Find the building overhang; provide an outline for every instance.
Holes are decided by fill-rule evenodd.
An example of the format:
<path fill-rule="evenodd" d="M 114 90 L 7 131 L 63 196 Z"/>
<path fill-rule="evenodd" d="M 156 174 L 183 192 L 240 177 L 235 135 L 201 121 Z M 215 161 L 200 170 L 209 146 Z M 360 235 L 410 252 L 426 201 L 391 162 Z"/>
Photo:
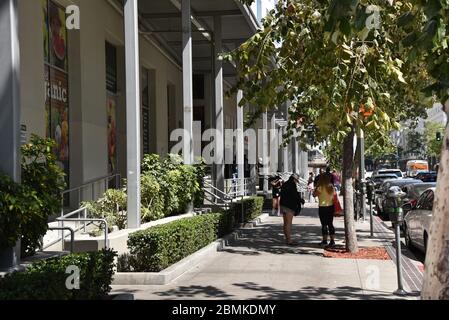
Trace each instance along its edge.
<path fill-rule="evenodd" d="M 214 21 L 215 17 L 221 17 L 222 25 L 222 46 L 224 52 L 229 52 L 237 48 L 256 33 L 260 26 L 251 9 L 237 0 L 191 0 L 192 24 L 193 66 L 194 73 L 213 73 L 214 61 Z M 182 30 L 181 7 L 182 0 L 169 0 L 147 1 L 141 0 L 139 4 L 139 30 L 141 34 L 158 43 L 175 62 L 180 66 L 182 65 Z M 235 84 L 236 69 L 232 63 L 223 63 L 223 76 L 225 81 L 231 85 Z M 122 5 L 125 0 L 113 0 Z"/>

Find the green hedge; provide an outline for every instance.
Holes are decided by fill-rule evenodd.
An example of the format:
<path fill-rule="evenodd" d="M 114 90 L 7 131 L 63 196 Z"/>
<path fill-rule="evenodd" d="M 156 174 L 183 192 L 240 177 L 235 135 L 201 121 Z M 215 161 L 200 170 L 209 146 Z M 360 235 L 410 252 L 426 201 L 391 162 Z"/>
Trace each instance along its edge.
<path fill-rule="evenodd" d="M 246 223 L 255 219 L 261 215 L 263 210 L 264 198 L 262 197 L 249 197 L 233 205 L 232 211 L 234 212 L 235 216 L 235 221 L 238 223 Z M 242 216 L 242 207 L 243 209 L 243 219 Z"/>
<path fill-rule="evenodd" d="M 217 239 L 227 234 L 231 233 L 236 223 L 241 223 L 241 204 L 235 206 L 235 208 L 225 212 L 209 214 L 175 221 L 167 224 L 154 227 L 131 234 L 128 242 L 128 246 L 131 254 L 119 257 L 119 271 L 124 272 L 159 272 L 178 262 L 188 256 L 205 247 Z M 259 216 L 262 212 L 263 203 L 264 199 L 259 197 L 244 199 L 244 221 L 247 222 Z"/>
<path fill-rule="evenodd" d="M 24 272 L 16 272 L 8 275 L 4 278 L 0 278 L 0 300 L 94 300 L 101 299 L 107 296 L 111 289 L 112 278 L 114 273 L 114 260 L 116 253 L 112 251 L 108 250 L 94 253 L 75 254 L 34 263 Z M 66 274 L 67 267 L 76 265 L 80 270 L 80 290 L 71 290 L 67 289 L 66 284 L 67 279 L 71 274 Z"/>
<path fill-rule="evenodd" d="M 233 215 L 228 212 L 209 214 L 175 221 L 171 223 L 150 228 L 146 230 L 131 234 L 128 243 L 131 255 L 127 257 L 130 266 L 125 267 L 122 256 L 121 271 L 148 272 L 158 272 L 163 270 L 175 263 L 203 248 L 222 236 L 232 231 L 234 223 Z"/>

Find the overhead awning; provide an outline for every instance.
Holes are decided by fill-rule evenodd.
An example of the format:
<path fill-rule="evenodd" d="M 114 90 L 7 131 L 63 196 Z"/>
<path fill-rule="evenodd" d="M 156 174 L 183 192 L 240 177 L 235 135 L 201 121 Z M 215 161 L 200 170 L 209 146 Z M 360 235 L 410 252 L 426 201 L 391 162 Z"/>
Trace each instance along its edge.
<path fill-rule="evenodd" d="M 222 20 L 222 35 L 223 51 L 228 52 L 233 50 L 255 34 L 260 26 L 252 11 L 238 0 L 191 0 L 192 16 L 193 65 L 194 73 L 208 73 L 213 71 L 213 63 L 214 17 L 220 16 Z M 150 1 L 140 0 L 139 5 L 139 29 L 141 33 L 150 37 L 166 50 L 169 55 L 181 66 L 182 60 L 182 39 L 181 0 L 164 0 Z M 235 69 L 230 63 L 225 63 L 223 67 L 224 77 L 227 82 L 234 83 Z"/>

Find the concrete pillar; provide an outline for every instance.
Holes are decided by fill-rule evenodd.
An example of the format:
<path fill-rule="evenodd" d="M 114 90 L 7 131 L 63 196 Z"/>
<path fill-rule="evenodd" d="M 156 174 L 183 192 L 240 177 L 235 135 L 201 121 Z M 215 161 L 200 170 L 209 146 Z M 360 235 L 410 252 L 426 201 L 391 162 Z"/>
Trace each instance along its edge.
<path fill-rule="evenodd" d="M 191 5 L 190 0 L 182 0 L 182 5 L 181 9 L 182 13 L 182 37 L 183 49 L 182 53 L 183 67 L 183 98 L 184 128 L 185 132 L 184 141 L 184 164 L 194 164 L 193 127 L 193 76 L 192 47 L 191 24 Z"/>
<path fill-rule="evenodd" d="M 218 55 L 222 52 L 222 16 L 214 16 L 214 38 L 215 50 L 214 54 L 215 60 L 215 125 L 217 132 L 222 135 L 217 137 L 215 154 L 216 164 L 215 163 L 216 168 L 215 173 L 216 187 L 220 190 L 224 190 L 224 138 L 223 140 L 224 132 L 224 111 L 223 88 L 223 70 L 222 61 L 218 59 Z"/>
<path fill-rule="evenodd" d="M 271 120 L 270 139 L 270 167 L 271 173 L 277 173 L 278 171 L 278 166 L 279 152 L 278 154 L 279 144 L 278 133 L 276 129 L 276 117 L 277 116 L 273 115 Z"/>
<path fill-rule="evenodd" d="M 20 106 L 20 58 L 18 28 L 18 5 L 17 0 L 3 0 L 0 5 L 0 151 L 0 173 L 8 175 L 16 182 L 20 182 Z M 14 248 L 10 248 L 0 253 L 0 269 L 8 269 L 16 267 L 20 261 L 20 243 Z"/>
<path fill-rule="evenodd" d="M 128 228 L 135 229 L 139 228 L 141 223 L 140 167 L 141 165 L 141 143 L 140 98 L 140 72 L 139 49 L 138 10 L 138 0 L 125 0 L 124 8 L 125 44 L 126 88 L 127 135 L 127 169 L 128 215 Z"/>
<path fill-rule="evenodd" d="M 239 190 L 239 195 L 244 195 L 244 182 L 245 178 L 244 173 L 244 156 L 245 152 L 244 139 L 244 112 L 243 107 L 238 107 L 243 97 L 243 93 L 240 89 L 237 94 L 237 143 L 236 141 L 237 147 L 237 155 L 236 159 L 238 167 Z"/>
<path fill-rule="evenodd" d="M 269 188 L 268 181 L 266 177 L 269 173 L 268 164 L 269 166 L 269 160 L 268 153 L 269 155 L 268 133 L 268 116 L 267 112 L 264 112 L 263 115 L 262 124 L 263 132 L 262 137 L 263 143 L 262 148 L 263 170 L 262 175 L 263 173 L 264 179 L 263 188 L 264 194 L 268 194 Z"/>
<path fill-rule="evenodd" d="M 288 172 L 290 171 L 289 162 L 289 145 L 283 147 L 283 170 L 284 172 Z M 281 132 L 282 132 L 282 135 L 286 133 L 288 128 L 284 127 Z M 282 136 L 280 141 L 283 143 L 283 139 Z"/>

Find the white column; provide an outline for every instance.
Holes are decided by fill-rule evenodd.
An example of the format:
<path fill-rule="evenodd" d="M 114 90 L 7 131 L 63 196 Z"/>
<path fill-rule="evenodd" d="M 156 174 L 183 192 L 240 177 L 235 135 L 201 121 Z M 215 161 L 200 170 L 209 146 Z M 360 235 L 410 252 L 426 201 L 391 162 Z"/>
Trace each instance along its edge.
<path fill-rule="evenodd" d="M 194 160 L 193 131 L 193 83 L 192 85 L 193 77 L 192 52 L 191 21 L 191 5 L 190 0 L 182 0 L 182 35 L 183 49 L 182 53 L 183 67 L 183 95 L 184 129 L 185 133 L 184 140 L 184 164 L 193 164 Z"/>
<path fill-rule="evenodd" d="M 289 145 L 285 146 L 287 147 L 283 147 L 283 171 L 285 172 L 289 172 Z M 288 128 L 284 127 L 281 132 L 282 132 L 282 135 L 286 133 L 287 129 Z M 283 139 L 282 136 L 280 141 L 283 143 Z"/>
<path fill-rule="evenodd" d="M 273 115 L 271 120 L 270 139 L 270 162 L 271 172 L 273 173 L 277 173 L 278 171 L 279 148 L 279 142 L 278 133 L 276 129 L 276 117 L 277 116 Z"/>
<path fill-rule="evenodd" d="M 245 151 L 244 144 L 244 112 L 243 107 L 238 107 L 243 97 L 243 93 L 240 89 L 237 94 L 237 150 L 237 154 L 236 159 L 238 167 L 238 176 L 240 189 L 239 190 L 239 195 L 244 195 L 244 178 L 245 180 L 244 171 L 244 155 Z"/>
<path fill-rule="evenodd" d="M 0 151 L 0 168 L 1 172 L 8 175 L 16 181 L 20 183 L 20 79 L 20 60 L 18 30 L 18 17 L 17 0 L 5 0 L 0 7 Z"/>
<path fill-rule="evenodd" d="M 18 26 L 18 5 L 17 0 L 4 0 L 0 6 L 0 151 L 0 173 L 8 175 L 16 182 L 20 182 L 20 165 L 21 161 L 20 150 L 20 60 Z M 0 269 L 7 269 L 16 267 L 20 260 L 20 243 L 14 248 L 10 248 L 0 253 Z"/>
<path fill-rule="evenodd" d="M 263 143 L 262 149 L 263 169 L 264 182 L 263 187 L 264 194 L 268 194 L 269 188 L 268 183 L 268 179 L 267 181 L 266 177 L 269 173 L 269 168 L 268 170 L 269 163 L 269 159 L 268 154 L 269 154 L 268 133 L 268 116 L 267 112 L 264 112 L 263 115 L 262 123 L 263 133 L 262 137 Z"/>
<path fill-rule="evenodd" d="M 138 0 L 126 0 L 124 7 L 125 42 L 126 78 L 126 101 L 127 123 L 127 181 L 128 203 L 127 211 L 128 215 L 128 228 L 135 229 L 139 228 L 141 223 L 140 167 L 141 157 L 141 136 L 140 131 L 141 127 L 140 114 L 140 73 L 139 50 L 138 10 Z"/>
<path fill-rule="evenodd" d="M 218 59 L 218 55 L 222 52 L 222 20 L 221 16 L 214 16 L 214 23 L 215 65 L 215 127 L 218 133 L 221 133 L 221 138 L 219 135 L 217 138 L 215 154 L 216 164 L 215 163 L 216 169 L 216 187 L 221 190 L 224 190 L 224 142 L 223 138 L 224 134 L 224 130 L 223 85 L 223 70 L 222 61 Z"/>

